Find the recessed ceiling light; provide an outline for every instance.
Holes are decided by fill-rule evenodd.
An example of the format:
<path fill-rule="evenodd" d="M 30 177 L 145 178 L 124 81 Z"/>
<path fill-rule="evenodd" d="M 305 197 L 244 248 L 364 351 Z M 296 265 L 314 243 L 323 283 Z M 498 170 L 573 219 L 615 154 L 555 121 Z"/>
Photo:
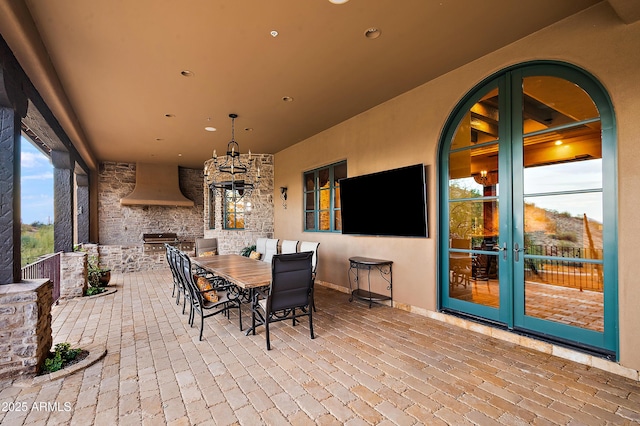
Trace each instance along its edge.
<path fill-rule="evenodd" d="M 158 141 L 162 141 L 164 139 L 162 138 L 157 138 L 154 140 Z"/>
<path fill-rule="evenodd" d="M 562 140 L 556 140 L 555 143 L 556 146 L 558 146 L 563 144 Z"/>
<path fill-rule="evenodd" d="M 253 131 L 253 128 L 248 127 L 244 129 L 244 130 L 248 132 Z"/>
<path fill-rule="evenodd" d="M 182 157 L 182 153 L 179 153 L 178 156 L 181 157 Z"/>
<path fill-rule="evenodd" d="M 364 34 L 366 38 L 370 39 L 374 39 L 378 38 L 381 34 L 381 30 L 372 27 L 367 29 Z"/>
<path fill-rule="evenodd" d="M 184 70 L 179 73 L 183 76 L 187 77 L 191 77 L 195 75 L 194 74 L 192 71 L 188 70 Z"/>
<path fill-rule="evenodd" d="M 350 0 L 329 0 L 331 3 L 336 4 L 343 4 L 349 1 Z"/>
<path fill-rule="evenodd" d="M 291 102 L 295 99 L 294 98 L 289 96 L 285 96 L 281 99 L 285 102 Z"/>
<path fill-rule="evenodd" d="M 204 128 L 206 129 L 205 130 L 209 132 L 215 132 L 217 129 L 214 127 L 208 126 Z"/>
<path fill-rule="evenodd" d="M 274 30 L 273 29 L 270 33 L 272 37 L 275 37 L 273 38 L 277 37 L 279 33 L 277 32 L 279 31 Z"/>
<path fill-rule="evenodd" d="M 173 114 L 168 113 L 164 115 L 166 116 L 165 117 L 169 118 L 173 118 L 176 116 Z"/>

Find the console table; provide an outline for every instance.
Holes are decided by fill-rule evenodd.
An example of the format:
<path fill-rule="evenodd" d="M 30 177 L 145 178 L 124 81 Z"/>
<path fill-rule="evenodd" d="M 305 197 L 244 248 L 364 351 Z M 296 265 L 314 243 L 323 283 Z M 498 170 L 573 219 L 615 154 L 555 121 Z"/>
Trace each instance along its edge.
<path fill-rule="evenodd" d="M 377 301 L 392 300 L 392 261 L 362 257 L 349 257 L 350 265 L 348 276 L 351 294 L 349 301 L 352 302 L 354 297 L 364 300 L 369 302 L 370 309 L 373 301 Z M 371 269 L 376 269 L 384 281 L 388 282 L 387 290 L 389 290 L 389 295 L 384 295 L 371 292 Z M 367 270 L 367 290 L 360 287 L 360 270 Z M 355 283 L 352 286 L 352 275 Z"/>

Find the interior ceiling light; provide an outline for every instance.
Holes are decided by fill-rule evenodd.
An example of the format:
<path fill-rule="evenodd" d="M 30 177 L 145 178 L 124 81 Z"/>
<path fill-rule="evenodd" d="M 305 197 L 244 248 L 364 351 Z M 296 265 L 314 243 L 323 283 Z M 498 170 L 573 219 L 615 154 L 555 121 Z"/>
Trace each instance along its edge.
<path fill-rule="evenodd" d="M 188 70 L 183 70 L 182 72 L 181 70 L 181 75 L 185 77 L 190 77 L 194 76 L 194 73 L 192 71 Z"/>
<path fill-rule="evenodd" d="M 168 113 L 164 115 L 166 116 L 165 117 L 169 118 L 173 118 L 176 116 L 173 114 Z"/>
<path fill-rule="evenodd" d="M 217 130 L 216 128 L 211 126 L 207 126 L 206 128 L 205 126 L 205 130 L 209 132 L 213 132 Z M 211 121 L 210 117 L 208 117 L 207 120 L 207 122 L 209 122 Z"/>
<path fill-rule="evenodd" d="M 277 37 L 279 33 L 277 32 L 279 31 L 274 30 L 273 29 L 270 33 L 272 37 L 275 37 L 273 38 Z"/>
<path fill-rule="evenodd" d="M 329 3 L 336 4 L 343 4 L 349 1 L 350 0 L 328 0 L 331 2 Z"/>
<path fill-rule="evenodd" d="M 563 144 L 562 140 L 557 140 L 556 142 L 555 140 L 555 145 L 558 146 Z"/>
<path fill-rule="evenodd" d="M 291 102 L 295 99 L 294 98 L 289 96 L 285 96 L 281 99 L 285 102 Z"/>
<path fill-rule="evenodd" d="M 377 28 L 373 28 L 373 27 L 367 29 L 364 34 L 366 38 L 370 39 L 374 39 L 378 38 L 381 34 L 381 30 Z"/>

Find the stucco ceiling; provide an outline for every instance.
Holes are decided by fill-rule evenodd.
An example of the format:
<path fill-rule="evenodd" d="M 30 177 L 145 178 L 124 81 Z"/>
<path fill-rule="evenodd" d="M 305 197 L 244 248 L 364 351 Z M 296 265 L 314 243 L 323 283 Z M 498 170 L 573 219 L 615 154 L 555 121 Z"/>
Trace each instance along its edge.
<path fill-rule="evenodd" d="M 235 136 L 243 152 L 275 153 L 434 78 L 590 6 L 598 0 L 369 0 L 351 0 L 339 6 L 326 0 L 190 0 L 186 2 L 163 0 L 26 0 L 26 5 L 73 112 L 80 126 L 83 141 L 98 160 L 133 162 L 172 163 L 199 168 L 214 150 L 223 153 L 232 133 L 229 112 L 238 114 Z M 379 28 L 381 36 L 371 39 L 365 37 L 366 29 Z M 218 128 L 215 132 L 204 131 L 207 126 Z"/>

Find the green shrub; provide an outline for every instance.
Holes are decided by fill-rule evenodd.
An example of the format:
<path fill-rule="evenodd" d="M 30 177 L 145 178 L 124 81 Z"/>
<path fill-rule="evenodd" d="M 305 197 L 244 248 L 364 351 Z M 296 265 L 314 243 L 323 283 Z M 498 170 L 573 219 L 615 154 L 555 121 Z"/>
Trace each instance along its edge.
<path fill-rule="evenodd" d="M 87 296 L 91 296 L 102 293 L 102 292 L 106 291 L 106 289 L 102 287 L 89 287 L 86 291 L 85 295 Z"/>
<path fill-rule="evenodd" d="M 40 256 L 53 253 L 54 251 L 53 225 L 45 225 L 36 222 L 35 224 L 29 225 L 21 224 L 21 266 L 24 266 L 37 260 Z"/>
<path fill-rule="evenodd" d="M 240 251 L 240 255 L 246 257 L 250 257 L 248 256 L 252 253 L 251 252 L 256 250 L 256 245 L 252 245 L 250 246 L 245 247 Z"/>
<path fill-rule="evenodd" d="M 60 370 L 64 365 L 67 362 L 74 360 L 82 350 L 80 349 L 71 349 L 71 344 L 64 342 L 66 343 L 60 343 L 55 345 L 55 349 L 45 361 L 42 369 L 44 373 L 51 373 Z"/>

